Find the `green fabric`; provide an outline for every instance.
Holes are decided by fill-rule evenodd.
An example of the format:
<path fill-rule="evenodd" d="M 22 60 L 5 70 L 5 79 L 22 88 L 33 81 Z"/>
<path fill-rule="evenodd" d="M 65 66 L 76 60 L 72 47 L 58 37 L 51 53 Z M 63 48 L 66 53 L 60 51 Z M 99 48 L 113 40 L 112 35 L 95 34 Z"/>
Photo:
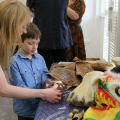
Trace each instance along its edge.
<path fill-rule="evenodd" d="M 115 119 L 113 120 L 120 120 L 120 112 L 118 112 Z"/>
<path fill-rule="evenodd" d="M 88 119 L 84 119 L 87 120 L 94 120 L 96 119 L 86 118 Z"/>

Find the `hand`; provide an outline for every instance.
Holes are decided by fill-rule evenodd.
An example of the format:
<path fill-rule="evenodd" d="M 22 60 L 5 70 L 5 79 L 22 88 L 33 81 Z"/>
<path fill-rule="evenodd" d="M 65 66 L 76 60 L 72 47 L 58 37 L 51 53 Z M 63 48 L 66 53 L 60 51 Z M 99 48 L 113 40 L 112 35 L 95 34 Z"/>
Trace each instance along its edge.
<path fill-rule="evenodd" d="M 35 7 L 34 5 L 31 9 L 31 11 L 35 12 Z"/>
<path fill-rule="evenodd" d="M 48 89 L 43 89 L 44 91 L 44 97 L 43 98 L 48 101 L 52 103 L 59 103 L 60 99 L 61 101 L 61 97 L 62 93 L 58 90 L 53 88 L 46 88 Z"/>
<path fill-rule="evenodd" d="M 55 83 L 57 81 L 53 81 L 49 80 L 50 82 Z"/>

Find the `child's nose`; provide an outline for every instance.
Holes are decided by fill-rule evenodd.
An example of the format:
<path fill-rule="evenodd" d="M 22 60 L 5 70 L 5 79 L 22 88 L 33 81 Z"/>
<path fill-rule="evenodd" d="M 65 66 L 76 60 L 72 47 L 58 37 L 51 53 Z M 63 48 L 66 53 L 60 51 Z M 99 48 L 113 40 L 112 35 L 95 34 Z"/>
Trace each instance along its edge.
<path fill-rule="evenodd" d="M 37 47 L 37 45 L 34 45 L 33 48 L 36 49 Z"/>

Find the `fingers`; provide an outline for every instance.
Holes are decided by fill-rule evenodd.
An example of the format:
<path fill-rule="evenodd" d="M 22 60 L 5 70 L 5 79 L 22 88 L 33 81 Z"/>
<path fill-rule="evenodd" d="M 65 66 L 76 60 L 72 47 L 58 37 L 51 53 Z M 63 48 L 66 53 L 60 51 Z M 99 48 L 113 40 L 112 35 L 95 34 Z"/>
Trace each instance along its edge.
<path fill-rule="evenodd" d="M 53 89 L 59 93 L 63 93 L 59 90 L 54 88 L 50 88 Z"/>
<path fill-rule="evenodd" d="M 62 94 L 63 93 L 59 90 L 55 89 L 53 90 L 57 91 L 57 96 L 61 96 Z"/>
<path fill-rule="evenodd" d="M 54 100 L 50 102 L 55 103 L 59 103 L 60 99 L 61 101 L 61 96 L 58 97 L 58 96 L 54 99 L 52 99 Z"/>
<path fill-rule="evenodd" d="M 61 100 L 61 96 L 57 96 L 56 100 Z"/>
<path fill-rule="evenodd" d="M 55 103 L 60 103 L 58 102 L 62 99 L 61 98 L 62 93 L 58 90 L 53 89 L 58 93 L 54 93 L 56 94 L 52 97 L 52 101 L 50 102 Z"/>
<path fill-rule="evenodd" d="M 48 88 L 47 90 L 46 88 L 48 95 L 47 93 L 46 100 L 47 100 L 52 103 L 59 103 L 59 102 L 61 99 L 62 92 L 59 92 L 61 91 L 53 88 Z"/>
<path fill-rule="evenodd" d="M 55 90 L 57 93 L 56 94 L 56 98 L 57 100 L 61 100 L 62 91 L 61 93 L 60 90 L 55 89 Z"/>
<path fill-rule="evenodd" d="M 30 9 L 34 12 L 35 10 L 34 6 L 33 8 Z"/>
<path fill-rule="evenodd" d="M 51 102 L 53 103 L 56 104 L 54 103 L 59 103 L 59 100 L 55 100 Z"/>
<path fill-rule="evenodd" d="M 50 79 L 50 82 L 55 83 L 55 81 L 51 81 Z"/>

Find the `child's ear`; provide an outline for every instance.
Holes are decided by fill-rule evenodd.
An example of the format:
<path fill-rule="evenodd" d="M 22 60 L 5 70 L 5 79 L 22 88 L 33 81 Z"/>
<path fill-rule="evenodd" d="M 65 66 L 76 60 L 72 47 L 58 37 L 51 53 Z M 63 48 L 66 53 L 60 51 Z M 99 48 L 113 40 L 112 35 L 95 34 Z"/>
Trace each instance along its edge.
<path fill-rule="evenodd" d="M 95 93 L 97 91 L 100 80 L 101 82 L 104 81 L 103 76 L 95 76 L 97 77 L 93 77 L 90 81 L 89 85 L 91 90 L 93 90 Z"/>

